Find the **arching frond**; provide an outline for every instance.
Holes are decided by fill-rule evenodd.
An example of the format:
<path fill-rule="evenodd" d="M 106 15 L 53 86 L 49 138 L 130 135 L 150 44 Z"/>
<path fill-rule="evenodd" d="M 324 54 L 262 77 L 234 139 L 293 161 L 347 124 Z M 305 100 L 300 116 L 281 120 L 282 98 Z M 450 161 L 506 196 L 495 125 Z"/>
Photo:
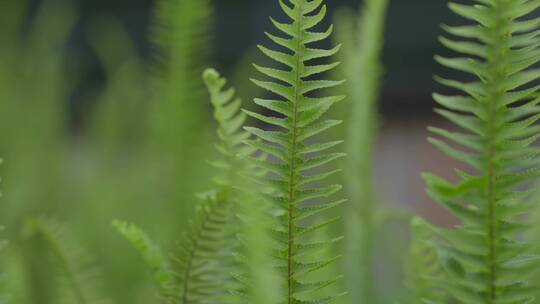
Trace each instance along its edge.
<path fill-rule="evenodd" d="M 430 128 L 433 136 L 428 140 L 447 155 L 463 163 L 468 168 L 463 171 L 456 171 L 460 181 L 453 183 L 429 174 L 425 175 L 429 193 L 434 199 L 460 219 L 461 223 L 453 229 L 432 229 L 438 233 L 437 248 L 449 261 L 445 264 L 446 280 L 441 286 L 460 303 L 470 304 L 487 303 L 530 303 L 534 298 L 534 291 L 538 289 L 537 282 L 527 281 L 528 273 L 538 267 L 538 259 L 530 255 L 533 245 L 521 236 L 531 227 L 523 216 L 531 210 L 530 187 L 538 177 L 540 149 L 532 145 L 540 134 L 535 123 L 540 116 L 537 89 L 540 72 L 532 66 L 540 60 L 540 55 L 536 35 L 540 25 L 532 16 L 540 3 L 535 0 L 478 0 L 470 5 L 450 3 L 450 10 L 472 23 L 464 26 L 443 26 L 449 37 L 441 37 L 441 42 L 449 49 L 460 54 L 455 57 L 436 56 L 436 60 L 445 67 L 468 74 L 472 80 L 464 82 L 438 77 L 438 82 L 462 93 L 457 95 L 434 94 L 434 98 L 440 106 L 436 112 L 458 126 L 460 131 L 449 131 L 438 128 Z"/>
<path fill-rule="evenodd" d="M 165 297 L 172 281 L 173 274 L 170 268 L 169 261 L 163 254 L 160 247 L 154 243 L 150 237 L 141 229 L 135 225 L 116 220 L 112 223 L 116 229 L 124 238 L 130 242 L 132 246 L 136 249 L 150 268 L 153 275 L 154 281 L 159 288 L 162 296 Z"/>
<path fill-rule="evenodd" d="M 265 160 L 252 159 L 259 167 L 270 173 L 266 177 L 256 179 L 262 184 L 274 189 L 273 193 L 266 196 L 270 204 L 278 210 L 274 213 L 279 219 L 279 223 L 275 230 L 279 243 L 278 251 L 274 254 L 285 292 L 280 298 L 280 303 L 316 303 L 333 301 L 336 295 L 330 295 L 323 299 L 317 297 L 314 292 L 333 284 L 339 277 L 330 277 L 318 282 L 306 281 L 306 275 L 324 268 L 334 260 L 310 260 L 311 254 L 319 248 L 332 245 L 341 238 L 325 240 L 312 239 L 313 233 L 328 226 L 332 221 L 324 220 L 320 222 L 316 220 L 325 211 L 340 204 L 341 201 L 329 202 L 322 200 L 332 196 L 341 189 L 341 185 L 324 185 L 322 180 L 336 172 L 324 168 L 325 165 L 343 156 L 343 153 L 327 152 L 341 142 L 312 143 L 313 138 L 342 121 L 321 119 L 333 104 L 343 99 L 343 96 L 333 96 L 317 97 L 321 90 L 339 85 L 342 81 L 323 80 L 319 75 L 334 68 L 337 64 L 333 63 L 315 62 L 333 55 L 339 50 L 339 46 L 332 49 L 315 48 L 312 44 L 326 39 L 332 33 L 332 27 L 322 32 L 316 32 L 313 28 L 322 22 L 326 14 L 327 7 L 319 0 L 278 1 L 290 23 L 282 23 L 272 19 L 272 23 L 281 34 L 277 35 L 266 33 L 270 40 L 286 51 L 278 51 L 259 45 L 261 52 L 276 62 L 279 67 L 267 67 L 255 65 L 256 69 L 271 80 L 253 80 L 253 82 L 274 95 L 269 99 L 255 99 L 255 103 L 264 109 L 272 111 L 276 115 L 265 115 L 249 111 L 244 111 L 250 116 L 271 127 L 270 131 L 256 127 L 245 127 L 247 131 L 257 138 L 247 142 L 261 151 L 269 154 L 269 158 Z"/>
<path fill-rule="evenodd" d="M 249 133 L 242 130 L 247 115 L 241 111 L 242 102 L 240 98 L 236 97 L 234 88 L 225 89 L 226 79 L 221 77 L 218 72 L 213 69 L 207 69 L 203 74 L 203 79 L 207 87 L 214 110 L 214 118 L 218 125 L 217 134 L 219 141 L 215 146 L 220 156 L 220 158 L 210 163 L 219 173 L 214 177 L 214 181 L 226 199 L 232 201 L 234 197 L 231 193 L 233 187 L 237 186 L 238 176 L 246 167 L 245 162 L 241 160 L 241 156 L 253 153 L 254 148 L 249 146 L 244 143 L 249 137 Z"/>
<path fill-rule="evenodd" d="M 100 278 L 101 273 L 94 265 L 86 250 L 71 234 L 67 227 L 55 220 L 46 218 L 40 218 L 30 221 L 29 226 L 34 235 L 44 240 L 56 258 L 62 274 L 60 279 L 66 283 L 65 288 L 61 288 L 59 303 L 74 304 L 72 303 L 87 304 L 108 304 L 112 302 L 101 294 Z"/>

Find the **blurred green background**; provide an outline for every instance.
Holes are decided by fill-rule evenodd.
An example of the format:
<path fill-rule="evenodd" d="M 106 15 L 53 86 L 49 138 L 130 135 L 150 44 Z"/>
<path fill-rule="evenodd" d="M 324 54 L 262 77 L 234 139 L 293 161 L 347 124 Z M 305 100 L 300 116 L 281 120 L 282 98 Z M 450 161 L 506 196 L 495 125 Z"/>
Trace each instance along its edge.
<path fill-rule="evenodd" d="M 210 106 L 199 80 L 203 67 L 215 66 L 228 76 L 248 106 L 252 98 L 260 93 L 248 80 L 253 73 L 251 62 L 259 59 L 253 45 L 265 41 L 263 32 L 272 28 L 267 16 L 281 16 L 277 1 L 261 0 L 216 0 L 208 2 L 208 15 L 202 17 L 207 28 L 203 33 L 191 33 L 190 21 L 199 10 L 178 12 L 178 31 L 172 32 L 173 42 L 156 41 L 152 28 L 155 2 L 147 0 L 1 0 L 0 5 L 0 156 L 5 160 L 1 168 L 3 198 L 0 205 L 0 223 L 7 227 L 3 237 L 13 242 L 4 260 L 5 268 L 24 269 L 27 277 L 20 280 L 21 288 L 34 290 L 21 298 L 19 303 L 50 303 L 41 279 L 48 270 L 29 262 L 26 256 L 39 252 L 24 232 L 27 218 L 41 215 L 52 216 L 66 223 L 95 257 L 104 272 L 104 292 L 118 303 L 147 303 L 153 300 L 156 291 L 138 256 L 111 228 L 112 219 L 119 218 L 137 223 L 170 252 L 174 249 L 194 211 L 195 193 L 209 189 L 210 169 L 205 161 L 213 156 L 214 125 Z M 452 22 L 444 1 L 418 0 L 395 0 L 390 3 L 383 60 L 385 68 L 380 109 L 382 116 L 375 153 L 376 183 L 382 205 L 406 214 L 420 213 L 438 223 L 449 224 L 453 221 L 426 198 L 420 172 L 427 170 L 444 175 L 450 173 L 453 164 L 440 156 L 425 140 L 425 127 L 437 119 L 431 113 L 431 94 L 435 85 L 431 77 L 440 71 L 431 57 L 443 50 L 437 42 L 440 21 Z M 393 303 L 392 299 L 403 292 L 401 276 L 403 252 L 407 246 L 406 221 L 398 217 L 381 232 L 376 265 L 381 303 Z M 360 0 L 334 0 L 328 3 L 332 13 L 343 9 L 358 10 Z M 201 44 L 200 50 L 181 44 L 186 40 Z M 177 98 L 168 88 L 173 88 L 185 94 Z M 181 66 L 183 73 L 175 73 L 175 67 Z M 175 61 L 175 56 L 183 56 L 184 60 Z M 165 50 L 168 56 L 155 55 Z M 166 102 L 180 98 L 180 103 Z"/>

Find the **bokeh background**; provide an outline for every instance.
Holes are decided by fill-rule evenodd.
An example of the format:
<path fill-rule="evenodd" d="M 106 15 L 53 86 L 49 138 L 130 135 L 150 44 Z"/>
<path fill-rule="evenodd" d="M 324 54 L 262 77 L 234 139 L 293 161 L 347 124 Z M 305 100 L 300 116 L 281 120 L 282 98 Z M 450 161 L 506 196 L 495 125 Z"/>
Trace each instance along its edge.
<path fill-rule="evenodd" d="M 176 108 L 177 115 L 169 113 L 168 132 L 154 131 L 150 112 L 171 112 L 171 108 L 158 109 L 148 75 L 154 74 L 155 48 L 152 44 L 152 18 L 155 2 L 147 0 L 1 0 L 0 5 L 0 154 L 4 160 L 0 173 L 3 180 L 0 222 L 7 226 L 6 239 L 25 241 L 25 222 L 28 217 L 44 214 L 64 220 L 95 256 L 106 277 L 105 289 L 119 303 L 149 303 L 155 292 L 137 255 L 111 228 L 111 221 L 118 217 L 139 224 L 159 242 L 167 244 L 180 238 L 194 210 L 194 193 L 209 188 L 209 168 L 204 161 L 212 157 L 213 128 L 211 106 L 202 97 L 188 108 Z M 432 78 L 434 74 L 445 73 L 434 62 L 432 55 L 445 52 L 437 41 L 441 22 L 455 22 L 447 11 L 445 1 L 421 0 L 392 0 L 388 11 L 383 58 L 385 70 L 379 107 L 380 121 L 374 163 L 376 170 L 376 185 L 383 208 L 395 208 L 404 214 L 420 214 L 437 223 L 448 225 L 454 221 L 426 197 L 420 172 L 427 171 L 450 176 L 455 165 L 426 142 L 426 125 L 443 124 L 432 112 L 432 92 L 438 89 Z M 246 104 L 260 92 L 247 80 L 254 72 L 250 63 L 259 59 L 254 46 L 265 41 L 263 32 L 272 29 L 267 16 L 281 16 L 277 1 L 261 0 L 213 0 L 214 13 L 210 18 L 204 66 L 216 66 L 237 87 Z M 387 303 L 402 290 L 400 257 L 388 259 L 387 254 L 400 255 L 407 247 L 407 221 L 396 220 L 381 236 L 379 269 L 380 275 L 381 303 Z M 360 0 L 333 0 L 328 2 L 331 15 L 340 10 L 359 10 Z M 8 262 L 29 270 L 37 279 L 39 271 L 13 249 Z M 188 130 L 191 136 L 180 140 L 182 130 Z M 200 116 L 192 117 L 189 111 L 198 108 Z M 42 303 L 37 295 L 33 303 Z M 198 82 L 199 76 L 190 80 Z"/>

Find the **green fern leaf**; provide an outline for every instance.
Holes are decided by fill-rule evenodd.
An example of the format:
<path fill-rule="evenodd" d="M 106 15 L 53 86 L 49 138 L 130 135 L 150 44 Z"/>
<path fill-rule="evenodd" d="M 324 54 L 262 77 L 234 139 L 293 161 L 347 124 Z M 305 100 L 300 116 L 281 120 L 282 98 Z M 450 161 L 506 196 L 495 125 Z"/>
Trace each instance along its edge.
<path fill-rule="evenodd" d="M 68 287 L 62 289 L 60 296 L 59 303 L 99 304 L 108 304 L 112 302 L 104 297 L 101 292 L 100 279 L 100 271 L 93 265 L 93 261 L 87 254 L 83 246 L 74 238 L 66 227 L 56 220 L 45 218 L 39 218 L 29 222 L 29 228 L 33 235 L 37 236 L 44 240 L 49 247 L 56 258 L 63 274 L 62 278 L 66 283 Z"/>
<path fill-rule="evenodd" d="M 538 19 L 526 19 L 539 7 L 540 1 L 488 0 L 477 0 L 474 5 L 452 3 L 448 6 L 453 12 L 475 24 L 460 26 L 444 26 L 445 31 L 456 38 L 442 38 L 441 42 L 450 49 L 462 54 L 457 58 L 436 57 L 437 61 L 445 67 L 472 75 L 476 79 L 470 82 L 461 82 L 438 77 L 439 83 L 465 93 L 457 96 L 434 95 L 435 100 L 445 109 L 437 109 L 438 113 L 460 127 L 462 131 L 450 132 L 435 128 L 431 129 L 433 136 L 430 141 L 443 152 L 468 166 L 467 172 L 458 171 L 459 182 L 451 183 L 441 178 L 426 174 L 424 177 L 428 185 L 428 193 L 461 220 L 461 224 L 454 229 L 431 229 L 437 233 L 436 246 L 444 258 L 445 280 L 441 287 L 460 303 L 528 303 L 534 299 L 534 290 L 538 289 L 536 282 L 528 282 L 529 273 L 538 266 L 538 259 L 530 256 L 532 244 L 520 236 L 531 228 L 521 216 L 532 208 L 528 187 L 538 178 L 538 159 L 539 149 L 530 145 L 538 139 L 539 129 L 534 124 L 539 117 L 536 82 L 540 76 L 539 71 L 531 68 L 540 58 L 537 41 L 529 37 L 539 30 Z"/>
<path fill-rule="evenodd" d="M 217 189 L 199 195 L 202 200 L 198 207 L 197 218 L 190 226 L 190 230 L 185 235 L 177 261 L 171 265 L 163 256 L 160 250 L 143 231 L 134 226 L 115 221 L 114 225 L 124 237 L 128 239 L 140 253 L 152 270 L 156 282 L 160 288 L 165 303 L 221 303 L 227 300 L 227 291 L 234 288 L 235 284 L 230 274 L 234 263 L 232 256 L 235 247 L 234 236 L 234 212 L 236 201 L 233 187 L 243 163 L 238 159 L 241 153 L 251 153 L 254 149 L 243 144 L 244 140 L 248 138 L 248 133 L 241 130 L 246 116 L 240 111 L 241 101 L 235 98 L 233 89 L 223 90 L 226 82 L 215 70 L 209 69 L 204 72 L 203 78 L 208 88 L 212 104 L 215 110 L 214 116 L 218 124 L 218 133 L 219 143 L 215 146 L 221 157 L 210 163 L 220 172 L 214 179 Z"/>
<path fill-rule="evenodd" d="M 272 174 L 265 177 L 269 184 L 278 185 L 267 199 L 277 210 L 279 221 L 278 236 L 280 244 L 276 262 L 282 276 L 285 293 L 281 299 L 281 303 L 324 303 L 334 301 L 335 295 L 322 299 L 314 296 L 314 292 L 336 281 L 332 278 L 317 282 L 306 281 L 303 267 L 316 271 L 325 261 L 306 261 L 310 253 L 324 247 L 333 245 L 339 238 L 332 240 L 309 240 L 313 232 L 326 228 L 325 224 L 318 225 L 313 218 L 305 219 L 307 214 L 314 215 L 311 202 L 329 198 L 342 187 L 338 185 L 324 186 L 310 182 L 312 177 L 320 171 L 324 165 L 342 156 L 342 153 L 329 153 L 327 149 L 331 148 L 334 144 L 320 145 L 311 144 L 312 138 L 341 122 L 332 120 L 321 120 L 322 115 L 329 110 L 332 104 L 342 99 L 342 96 L 322 97 L 314 97 L 320 90 L 337 86 L 343 82 L 316 79 L 318 74 L 337 66 L 333 64 L 321 66 L 311 61 L 315 59 L 319 60 L 333 55 L 339 50 L 339 46 L 329 50 L 312 47 L 311 44 L 326 39 L 332 32 L 331 28 L 324 32 L 314 32 L 313 28 L 325 18 L 327 7 L 319 0 L 278 1 L 282 9 L 292 22 L 283 24 L 271 18 L 272 23 L 283 35 L 277 36 L 267 33 L 268 38 L 279 46 L 284 47 L 287 51 L 275 51 L 263 46 L 258 46 L 262 53 L 281 64 L 281 68 L 274 68 L 255 66 L 257 70 L 273 80 L 252 80 L 256 85 L 276 95 L 272 100 L 254 100 L 258 105 L 283 115 L 282 117 L 265 116 L 248 111 L 244 113 L 272 127 L 272 131 L 251 127 L 245 129 L 255 137 L 260 150 L 278 156 L 276 160 L 253 160 L 261 169 L 267 170 Z M 322 203 L 320 211 L 325 210 L 327 206 L 336 206 L 331 203 Z"/>
<path fill-rule="evenodd" d="M 176 258 L 178 262 L 173 265 L 175 276 L 169 289 L 168 296 L 172 303 L 217 303 L 224 302 L 223 298 L 227 296 L 227 290 L 231 289 L 234 282 L 230 273 L 233 265 L 231 240 L 233 240 L 231 225 L 233 219 L 231 209 L 232 205 L 218 196 L 209 196 L 198 211 L 198 218 L 186 234 L 182 243 L 180 255 Z"/>
<path fill-rule="evenodd" d="M 154 280 L 160 290 L 161 295 L 166 296 L 172 281 L 172 271 L 171 271 L 168 259 L 164 256 L 159 246 L 155 244 L 147 234 L 137 226 L 116 220 L 112 224 L 120 234 L 133 245 L 133 246 L 141 255 L 146 263 L 150 268 L 154 278 Z"/>
<path fill-rule="evenodd" d="M 255 149 L 244 143 L 249 137 L 249 133 L 242 130 L 246 118 L 246 114 L 241 112 L 242 102 L 240 98 L 235 97 L 235 90 L 231 88 L 224 90 L 227 80 L 221 77 L 218 72 L 212 69 L 207 69 L 203 74 L 203 79 L 207 87 L 214 110 L 214 118 L 218 125 L 217 134 L 219 141 L 216 148 L 220 155 L 220 159 L 211 163 L 220 174 L 214 177 L 214 182 L 218 186 L 222 196 L 227 200 L 231 201 L 233 197 L 231 194 L 233 187 L 238 186 L 238 177 L 240 172 L 244 171 L 245 163 L 240 156 L 252 154 Z"/>

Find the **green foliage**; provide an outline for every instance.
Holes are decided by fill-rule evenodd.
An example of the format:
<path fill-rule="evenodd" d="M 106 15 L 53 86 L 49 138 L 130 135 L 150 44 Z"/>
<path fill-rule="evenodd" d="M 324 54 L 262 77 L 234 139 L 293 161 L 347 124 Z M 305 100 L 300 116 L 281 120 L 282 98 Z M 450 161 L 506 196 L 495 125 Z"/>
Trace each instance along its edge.
<path fill-rule="evenodd" d="M 208 0 L 157 0 L 149 38 L 153 43 L 155 57 L 151 69 L 151 102 L 149 108 L 149 131 L 148 140 L 150 157 L 155 160 L 153 165 L 157 170 L 151 176 L 163 176 L 156 181 L 156 186 L 161 188 L 155 198 L 161 200 L 165 197 L 175 204 L 167 207 L 171 216 L 168 220 L 177 223 L 177 229 L 185 229 L 185 221 L 177 221 L 175 215 L 179 213 L 193 216 L 194 204 L 186 204 L 193 199 L 193 193 L 201 191 L 208 187 L 209 171 L 205 164 L 193 160 L 207 159 L 209 151 L 206 142 L 211 138 L 204 92 L 204 87 L 199 78 L 206 64 L 210 42 L 208 30 L 212 19 L 212 2 Z"/>
<path fill-rule="evenodd" d="M 332 32 L 332 27 L 323 32 L 310 31 L 323 20 L 326 14 L 326 6 L 319 0 L 296 0 L 288 2 L 279 1 L 282 10 L 293 22 L 283 23 L 271 19 L 277 29 L 285 34 L 286 38 L 267 33 L 268 37 L 279 46 L 286 48 L 286 52 L 272 50 L 263 46 L 259 46 L 260 51 L 275 61 L 283 65 L 285 69 L 270 68 L 255 65 L 256 70 L 276 81 L 252 80 L 255 84 L 279 97 L 271 99 L 255 99 L 255 103 L 264 108 L 279 114 L 279 116 L 264 115 L 249 111 L 244 112 L 261 122 L 272 126 L 273 130 L 265 130 L 255 127 L 244 128 L 257 138 L 246 142 L 272 157 L 266 160 L 252 159 L 255 164 L 271 174 L 263 178 L 254 177 L 256 181 L 273 189 L 273 193 L 264 196 L 276 210 L 274 214 L 279 222 L 274 230 L 279 243 L 275 255 L 284 294 L 280 295 L 280 303 L 307 303 L 332 302 L 336 296 L 332 295 L 321 298 L 315 296 L 314 292 L 334 283 L 340 277 L 332 277 L 316 282 L 305 280 L 306 275 L 321 269 L 332 263 L 336 259 L 324 260 L 310 260 L 315 250 L 331 245 L 342 238 L 335 238 L 327 240 L 313 240 L 314 233 L 326 227 L 336 219 L 319 221 L 316 218 L 327 210 L 340 204 L 342 201 L 327 203 L 318 200 L 330 197 L 342 188 L 338 185 L 321 186 L 320 182 L 338 171 L 321 170 L 323 166 L 338 158 L 343 157 L 343 153 L 329 153 L 328 150 L 340 143 L 340 141 L 311 144 L 309 140 L 341 122 L 336 120 L 320 120 L 321 116 L 335 103 L 343 99 L 343 96 L 315 97 L 314 92 L 339 85 L 343 81 L 318 80 L 318 75 L 336 67 L 337 63 L 313 65 L 312 60 L 332 56 L 339 50 L 339 46 L 330 50 L 313 48 L 311 44 L 326 39 Z"/>
<path fill-rule="evenodd" d="M 235 97 L 235 90 L 231 88 L 224 90 L 226 83 L 226 79 L 220 77 L 219 73 L 212 69 L 208 69 L 203 73 L 203 78 L 209 92 L 211 102 L 214 108 L 214 118 L 218 124 L 217 134 L 219 141 L 216 147 L 222 159 L 210 163 L 213 167 L 222 173 L 214 177 L 214 181 L 228 201 L 232 199 L 230 193 L 234 186 L 238 186 L 238 179 L 239 173 L 243 171 L 244 163 L 240 158 L 241 155 L 249 154 L 254 151 L 243 143 L 249 137 L 249 133 L 242 130 L 246 117 L 245 113 L 240 111 L 242 104 L 241 99 Z"/>
<path fill-rule="evenodd" d="M 101 274 L 99 270 L 93 265 L 93 261 L 89 256 L 85 248 L 70 232 L 66 227 L 56 220 L 45 218 L 39 218 L 29 222 L 27 228 L 30 234 L 44 241 L 53 254 L 62 274 L 59 281 L 59 291 L 55 303 L 63 303 L 70 304 L 74 303 L 85 304 L 105 304 L 112 303 L 101 294 L 100 278 Z"/>
<path fill-rule="evenodd" d="M 282 302 L 281 298 L 284 290 L 280 284 L 279 271 L 274 267 L 273 258 L 269 253 L 274 251 L 276 244 L 272 237 L 272 228 L 276 224 L 274 218 L 268 215 L 268 205 L 260 202 L 264 202 L 260 195 L 253 191 L 246 191 L 242 193 L 238 206 L 239 229 L 238 238 L 241 244 L 239 250 L 236 254 L 240 265 L 234 270 L 233 275 L 242 285 L 230 291 L 236 296 L 231 303 L 244 303 L 277 304 Z M 246 179 L 243 188 L 251 188 L 245 186 L 249 183 Z"/>
<path fill-rule="evenodd" d="M 0 139 L 0 153 L 4 159 L 8 160 L 4 168 L 4 176 L 9 176 L 4 185 L 6 204 L 2 204 L 0 214 L 1 222 L 10 227 L 18 225 L 26 215 L 35 212 L 45 212 L 54 209 L 61 200 L 60 186 L 63 182 L 61 174 L 61 163 L 68 119 L 66 113 L 67 98 L 73 83 L 65 68 L 65 54 L 64 46 L 72 30 L 76 16 L 71 1 L 52 0 L 42 1 L 31 14 L 27 0 L 20 1 L 4 1 L 0 10 L 2 25 L 0 29 Z M 14 233 L 18 229 L 9 229 L 9 234 Z"/>
<path fill-rule="evenodd" d="M 412 219 L 411 224 L 411 240 L 406 267 L 406 286 L 410 290 L 406 302 L 411 304 L 422 303 L 425 299 L 429 299 L 435 303 L 448 303 L 445 300 L 445 294 L 441 291 L 439 287 L 443 278 L 443 271 L 441 262 L 439 260 L 437 251 L 435 247 L 431 242 L 435 239 L 436 234 L 431 231 L 428 223 L 417 217 Z"/>
<path fill-rule="evenodd" d="M 118 20 L 111 17 L 93 20 L 87 31 L 90 43 L 98 58 L 107 78 L 103 91 L 99 93 L 93 113 L 90 117 L 88 124 L 91 143 L 108 153 L 124 152 L 125 148 L 139 152 L 140 144 L 144 142 L 145 133 L 148 126 L 146 111 L 148 110 L 148 81 L 144 65 L 127 31 Z"/>
<path fill-rule="evenodd" d="M 350 203 L 344 208 L 345 232 L 345 275 L 350 301 L 354 303 L 360 303 L 377 301 L 376 290 L 376 273 L 374 269 L 376 241 L 379 233 L 377 219 L 381 209 L 376 204 L 378 199 L 375 194 L 373 166 L 374 162 L 374 148 L 378 125 L 377 103 L 379 95 L 383 70 L 381 60 L 384 37 L 384 29 L 388 0 L 365 0 L 360 14 L 337 14 L 337 41 L 343 41 L 345 47 L 338 57 L 342 63 L 340 68 L 348 81 L 346 85 L 348 101 L 337 106 L 341 114 L 346 117 L 345 146 L 348 155 L 344 164 L 344 183 Z"/>
<path fill-rule="evenodd" d="M 0 303 L 4 304 L 9 302 L 8 300 L 10 299 L 9 294 L 6 293 L 6 290 L 0 289 Z M 2 258 L 4 255 L 4 249 L 7 247 L 8 243 L 6 240 L 1 240 L 0 243 L 0 253 L 2 253 Z M 7 280 L 4 273 L 0 273 L 0 286 L 2 286 L 6 285 L 5 281 Z M 0 227 L 0 231 L 2 231 L 5 229 L 2 227 Z"/>
<path fill-rule="evenodd" d="M 131 243 L 134 248 L 140 253 L 145 262 L 150 268 L 155 282 L 160 290 L 161 294 L 166 295 L 172 279 L 172 274 L 168 259 L 164 256 L 160 247 L 154 243 L 150 237 L 141 229 L 135 225 L 116 220 L 112 224 L 122 236 Z"/>
<path fill-rule="evenodd" d="M 232 220 L 231 206 L 226 201 L 218 197 L 209 197 L 198 212 L 198 218 L 186 235 L 182 245 L 180 256 L 177 257 L 178 261 L 174 268 L 176 275 L 169 296 L 175 301 L 172 303 L 221 303 L 232 283 L 230 274 L 233 263 L 231 244 L 232 238 L 230 225 Z"/>
<path fill-rule="evenodd" d="M 217 189 L 201 194 L 202 201 L 199 205 L 196 222 L 192 223 L 182 243 L 177 262 L 172 265 L 163 256 L 160 250 L 143 231 L 136 227 L 119 221 L 113 222 L 116 228 L 138 251 L 152 270 L 155 280 L 159 287 L 166 303 L 212 303 L 216 301 L 225 301 L 228 289 L 234 287 L 230 274 L 234 263 L 232 255 L 235 244 L 233 236 L 234 211 L 236 199 L 232 192 L 243 163 L 239 158 L 239 154 L 248 153 L 252 150 L 241 143 L 249 137 L 248 133 L 241 130 L 246 117 L 244 113 L 240 112 L 241 100 L 235 97 L 234 89 L 223 90 L 226 82 L 215 70 L 209 69 L 204 72 L 203 78 L 208 88 L 212 105 L 214 106 L 214 117 L 218 124 L 217 134 L 220 142 L 215 146 L 220 155 L 219 159 L 210 163 L 220 172 L 214 178 Z"/>
<path fill-rule="evenodd" d="M 155 77 L 154 86 L 155 93 L 151 121 L 153 131 L 151 135 L 155 136 L 159 144 L 165 145 L 164 148 L 180 159 L 181 154 L 186 157 L 193 156 L 182 154 L 190 149 L 194 149 L 193 145 L 201 144 L 191 130 L 196 129 L 204 130 L 204 90 L 198 77 L 193 77 L 202 73 L 208 49 L 208 33 L 209 21 L 212 14 L 212 7 L 210 1 L 206 0 L 157 0 L 151 36 L 156 50 L 154 73 Z M 186 172 L 181 166 L 180 172 Z M 178 164 L 183 167 L 189 164 Z"/>
<path fill-rule="evenodd" d="M 467 171 L 457 170 L 459 182 L 453 183 L 429 174 L 425 175 L 429 193 L 434 199 L 460 219 L 461 223 L 453 229 L 432 229 L 437 235 L 436 244 L 441 256 L 447 259 L 444 263 L 445 279 L 440 286 L 459 303 L 528 303 L 534 299 L 534 291 L 538 289 L 536 282 L 528 281 L 529 274 L 538 267 L 538 258 L 532 255 L 533 244 L 522 237 L 531 227 L 523 217 L 534 208 L 529 189 L 538 176 L 538 148 L 531 145 L 539 136 L 539 128 L 533 124 L 540 118 L 535 84 L 540 76 L 540 72 L 530 67 L 540 60 L 537 41 L 538 19 L 527 19 L 540 4 L 536 1 L 483 0 L 471 5 L 451 3 L 450 10 L 475 24 L 464 26 L 444 26 L 445 31 L 458 39 L 441 38 L 441 42 L 448 48 L 461 54 L 458 58 L 435 57 L 439 63 L 451 69 L 473 75 L 475 79 L 467 83 L 438 77 L 441 84 L 460 91 L 465 94 L 452 96 L 435 94 L 434 98 L 443 107 L 435 111 L 460 127 L 464 131 L 452 132 L 438 128 L 429 128 L 435 137 L 429 139 L 435 146 L 451 157 L 467 165 Z"/>

